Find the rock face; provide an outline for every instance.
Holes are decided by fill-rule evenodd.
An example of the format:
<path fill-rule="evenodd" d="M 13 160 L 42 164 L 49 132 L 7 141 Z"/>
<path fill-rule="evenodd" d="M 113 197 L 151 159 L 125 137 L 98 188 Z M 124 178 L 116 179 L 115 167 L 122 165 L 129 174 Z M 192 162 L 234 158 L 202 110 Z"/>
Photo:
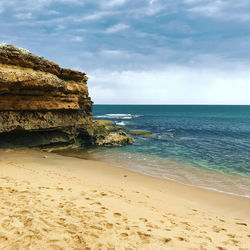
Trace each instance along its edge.
<path fill-rule="evenodd" d="M 56 64 L 36 56 L 25 50 L 9 45 L 0 46 L 0 147 L 17 146 L 40 146 L 67 145 L 74 144 L 85 145 L 98 144 L 97 139 L 97 133 L 95 135 L 92 117 L 92 102 L 88 93 L 87 81 L 88 79 L 85 73 L 68 69 L 61 68 Z"/>
<path fill-rule="evenodd" d="M 130 136 L 128 135 L 118 127 L 110 125 L 114 122 L 113 121 L 101 120 L 95 120 L 97 121 L 93 121 L 93 136 L 95 140 L 96 145 L 103 146 L 119 146 L 128 144 L 132 144 L 135 140 Z"/>

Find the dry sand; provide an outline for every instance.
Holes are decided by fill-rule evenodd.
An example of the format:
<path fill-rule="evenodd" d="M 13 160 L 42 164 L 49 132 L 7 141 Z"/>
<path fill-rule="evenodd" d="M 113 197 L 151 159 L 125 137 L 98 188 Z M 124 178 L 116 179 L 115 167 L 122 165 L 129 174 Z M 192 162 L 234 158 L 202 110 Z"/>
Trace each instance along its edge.
<path fill-rule="evenodd" d="M 246 199 L 199 189 L 142 175 L 94 161 L 84 160 L 40 152 L 39 151 L 0 151 L 0 249 L 161 249 L 250 249 L 250 199 Z"/>

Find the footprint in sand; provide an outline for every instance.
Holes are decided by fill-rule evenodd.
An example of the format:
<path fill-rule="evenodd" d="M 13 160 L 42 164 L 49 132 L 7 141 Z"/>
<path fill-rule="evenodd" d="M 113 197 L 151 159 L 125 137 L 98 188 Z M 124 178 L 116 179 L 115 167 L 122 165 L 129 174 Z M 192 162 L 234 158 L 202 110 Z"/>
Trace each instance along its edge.
<path fill-rule="evenodd" d="M 247 226 L 247 223 L 236 222 L 237 225 Z"/>
<path fill-rule="evenodd" d="M 16 213 L 18 213 L 24 215 L 33 215 L 32 212 L 31 212 L 28 210 L 21 210 Z"/>
<path fill-rule="evenodd" d="M 100 195 L 103 196 L 107 196 L 107 194 L 103 192 L 101 192 Z"/>
<path fill-rule="evenodd" d="M 121 217 L 121 213 L 115 212 L 117 213 L 113 213 L 114 217 Z"/>
<path fill-rule="evenodd" d="M 239 241 L 234 239 L 230 239 L 231 242 L 236 246 L 238 246 Z"/>
<path fill-rule="evenodd" d="M 105 213 L 99 212 L 95 212 L 95 216 L 97 217 L 101 217 L 103 218 L 106 217 L 102 215 Z"/>
<path fill-rule="evenodd" d="M 102 210 L 109 210 L 109 209 L 105 207 L 101 207 Z"/>
<path fill-rule="evenodd" d="M 56 225 L 54 225 L 49 222 L 43 218 L 41 217 L 39 217 L 39 219 L 41 222 L 47 226 L 52 227 L 56 227 Z"/>
<path fill-rule="evenodd" d="M 141 240 L 145 242 L 143 243 L 150 243 L 150 240 L 149 239 L 151 238 L 151 234 L 145 233 L 138 231 L 137 233 Z"/>
<path fill-rule="evenodd" d="M 93 225 L 91 225 L 90 228 L 95 229 L 99 231 L 103 231 L 103 228 L 99 226 Z"/>
<path fill-rule="evenodd" d="M 0 243 L 6 242 L 8 239 L 8 237 L 2 233 L 0 235 Z"/>
<path fill-rule="evenodd" d="M 180 236 L 181 237 L 177 237 L 178 240 L 181 241 L 189 242 L 189 240 L 185 238 Z"/>
<path fill-rule="evenodd" d="M 180 223 L 190 227 L 191 225 L 187 222 L 182 222 Z"/>
<path fill-rule="evenodd" d="M 113 228 L 113 224 L 112 223 L 108 223 L 107 222 L 106 227 L 109 229 Z"/>
<path fill-rule="evenodd" d="M 94 202 L 89 205 L 97 205 L 101 206 L 103 204 L 100 202 Z"/>
<path fill-rule="evenodd" d="M 218 226 L 213 226 L 212 230 L 217 233 L 221 232 L 222 231 L 227 231 L 227 229 L 221 228 L 216 227 Z"/>
<path fill-rule="evenodd" d="M 50 246 L 49 244 L 49 249 L 56 250 L 63 250 L 63 248 L 57 245 L 53 244 L 51 244 Z"/>
<path fill-rule="evenodd" d="M 44 189 L 50 189 L 50 187 L 39 186 L 38 189 L 41 189 L 39 190 Z"/>
<path fill-rule="evenodd" d="M 140 218 L 138 219 L 144 222 L 146 222 L 149 221 L 145 218 Z"/>
<path fill-rule="evenodd" d="M 210 237 L 206 236 L 205 239 L 210 240 L 208 241 L 212 242 L 212 239 Z"/>
<path fill-rule="evenodd" d="M 67 224 L 66 227 L 67 227 L 67 231 L 72 234 L 79 232 L 78 231 L 78 227 L 76 225 L 72 224 Z"/>
<path fill-rule="evenodd" d="M 121 236 L 124 237 L 128 237 L 128 233 L 121 233 Z"/>
<path fill-rule="evenodd" d="M 7 218 L 3 220 L 1 224 L 1 227 L 7 231 L 11 231 L 14 227 L 12 226 L 13 222 L 13 221 L 8 218 Z"/>
<path fill-rule="evenodd" d="M 173 239 L 169 238 L 164 238 L 163 241 L 164 243 L 168 243 Z"/>
<path fill-rule="evenodd" d="M 235 238 L 237 236 L 234 234 L 227 234 L 227 236 L 231 238 Z"/>

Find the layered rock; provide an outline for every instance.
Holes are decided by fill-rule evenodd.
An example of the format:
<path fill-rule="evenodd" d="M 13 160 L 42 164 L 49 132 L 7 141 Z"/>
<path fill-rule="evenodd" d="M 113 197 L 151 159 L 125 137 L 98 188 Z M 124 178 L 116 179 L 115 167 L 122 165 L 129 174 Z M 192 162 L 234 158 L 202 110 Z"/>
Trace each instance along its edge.
<path fill-rule="evenodd" d="M 68 145 L 77 143 L 81 145 L 99 144 L 93 124 L 92 117 L 92 102 L 89 96 L 87 84 L 88 79 L 85 73 L 68 69 L 61 68 L 56 64 L 36 56 L 25 50 L 20 49 L 10 45 L 0 46 L 0 147 L 13 146 L 37 146 L 60 145 Z"/>

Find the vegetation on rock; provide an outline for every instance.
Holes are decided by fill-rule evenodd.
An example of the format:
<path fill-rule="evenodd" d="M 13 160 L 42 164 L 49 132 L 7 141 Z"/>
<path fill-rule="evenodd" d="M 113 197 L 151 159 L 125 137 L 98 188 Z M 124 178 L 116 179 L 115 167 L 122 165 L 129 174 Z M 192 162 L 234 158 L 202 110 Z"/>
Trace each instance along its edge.
<path fill-rule="evenodd" d="M 5 43 L 1 43 L 0 45 L 0 49 L 12 51 L 16 51 L 22 54 L 30 55 L 32 54 L 29 50 L 22 48 L 16 47 L 12 45 Z"/>

